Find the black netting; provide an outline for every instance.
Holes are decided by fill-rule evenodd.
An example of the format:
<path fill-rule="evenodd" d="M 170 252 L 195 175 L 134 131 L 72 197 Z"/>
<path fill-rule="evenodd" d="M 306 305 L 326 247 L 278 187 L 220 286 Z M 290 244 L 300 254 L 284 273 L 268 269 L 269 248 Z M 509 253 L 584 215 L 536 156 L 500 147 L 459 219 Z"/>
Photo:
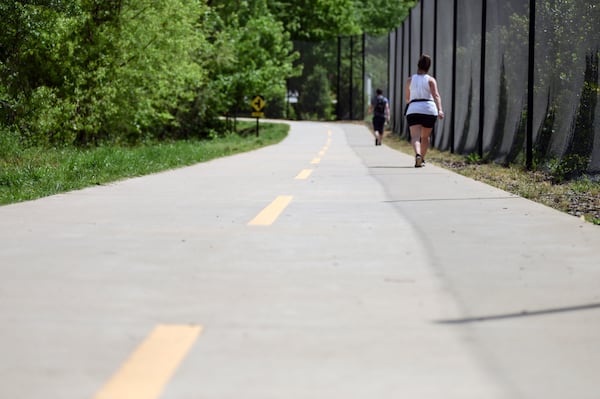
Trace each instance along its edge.
<path fill-rule="evenodd" d="M 479 127 L 481 55 L 481 36 L 482 9 L 481 2 L 474 2 L 470 0 L 459 0 L 459 10 L 457 21 L 457 61 L 455 103 L 455 140 L 454 145 L 457 152 L 462 153 L 471 153 L 476 151 Z"/>
<path fill-rule="evenodd" d="M 411 73 L 416 71 L 414 64 L 415 65 L 420 55 L 420 46 L 421 40 L 420 36 L 421 30 L 421 7 L 415 7 L 412 11 L 410 15 L 410 37 L 409 60 L 410 69 Z"/>
<path fill-rule="evenodd" d="M 301 55 L 297 63 L 302 66 L 302 75 L 288 80 L 288 118 L 295 119 L 331 119 L 335 114 L 335 101 L 338 83 L 337 77 L 338 61 L 338 49 L 337 40 L 318 42 L 294 42 L 294 49 Z"/>
<path fill-rule="evenodd" d="M 485 94 L 484 107 L 483 140 L 483 150 L 489 158 L 502 162 L 512 162 L 522 151 L 526 134 L 527 89 L 528 34 L 526 29 L 528 18 L 522 18 L 528 15 L 528 8 L 526 2 L 519 0 L 509 0 L 502 2 L 488 2 L 486 18 L 486 48 L 484 90 Z"/>
<path fill-rule="evenodd" d="M 364 87 L 365 81 L 363 77 L 365 64 L 364 41 L 361 35 L 351 37 L 342 37 L 328 41 L 312 42 L 294 42 L 294 49 L 299 53 L 300 57 L 296 64 L 302 65 L 302 75 L 288 80 L 288 117 L 294 119 L 361 119 L 364 115 Z M 382 68 L 387 67 L 387 62 Z"/>
<path fill-rule="evenodd" d="M 364 87 L 363 72 L 364 59 L 363 46 L 364 44 L 362 36 L 355 36 L 353 37 L 346 37 L 339 39 L 341 51 L 341 66 L 340 73 L 341 77 L 338 102 L 338 119 L 360 119 L 364 117 Z"/>
<path fill-rule="evenodd" d="M 433 57 L 432 75 L 437 78 L 446 118 L 435 126 L 434 143 L 436 147 L 465 154 L 477 152 L 482 156 L 503 163 L 526 160 L 540 167 L 558 164 L 567 171 L 600 172 L 600 91 L 598 87 L 598 70 L 600 51 L 600 5 L 597 0 L 536 0 L 535 5 L 535 54 L 533 59 L 534 75 L 532 98 L 534 106 L 532 112 L 528 111 L 530 12 L 529 1 L 507 0 L 501 2 L 462 0 L 421 0 L 412 10 L 402 26 L 390 34 L 390 54 L 396 59 L 390 60 L 390 76 L 394 102 L 394 131 L 406 135 L 405 122 L 400 116 L 404 107 L 405 78 L 415 72 L 419 54 L 426 53 Z M 527 140 L 527 121 L 532 123 L 532 141 Z"/>
<path fill-rule="evenodd" d="M 436 52 L 431 54 L 433 57 L 433 73 L 437 80 L 443 108 L 446 115 L 445 119 L 438 121 L 435 127 L 434 138 L 433 144 L 437 147 L 444 150 L 451 150 L 452 129 L 450 129 L 452 112 L 452 101 L 453 79 L 452 75 L 453 55 L 453 1 L 438 1 L 436 44 Z"/>
<path fill-rule="evenodd" d="M 600 6 L 597 1 L 538 1 L 536 9 L 536 41 L 535 60 L 536 82 L 534 117 L 536 129 L 535 154 L 539 161 L 563 159 L 567 168 L 587 168 L 594 171 L 600 171 L 600 133 L 598 119 L 598 57 L 600 49 Z"/>
<path fill-rule="evenodd" d="M 394 57 L 395 70 L 390 71 L 390 87 L 394 89 L 391 94 L 392 110 L 402 107 L 403 101 L 402 82 L 403 74 L 402 54 L 403 36 L 404 38 L 402 27 L 398 27 L 394 32 L 394 41 L 390 41 L 390 63 Z M 403 121 L 403 116 L 398 112 L 392 112 L 391 118 L 393 126 L 400 126 Z"/>
<path fill-rule="evenodd" d="M 422 14 L 421 12 L 422 19 L 420 23 L 422 35 L 419 54 L 417 54 L 417 58 L 421 54 L 427 54 L 432 55 L 434 54 L 435 40 L 435 25 L 436 21 L 435 6 L 434 2 L 429 1 L 421 4 L 422 8 Z M 435 73 L 435 65 L 433 65 L 431 73 Z"/>
<path fill-rule="evenodd" d="M 368 107 L 370 100 L 375 94 L 377 88 L 381 89 L 386 97 L 393 103 L 393 99 L 392 92 L 389 86 L 390 79 L 389 75 L 394 67 L 394 62 L 390 62 L 388 55 L 390 50 L 389 43 L 396 39 L 393 34 L 376 37 L 370 36 L 365 36 L 365 83 L 364 104 Z"/>

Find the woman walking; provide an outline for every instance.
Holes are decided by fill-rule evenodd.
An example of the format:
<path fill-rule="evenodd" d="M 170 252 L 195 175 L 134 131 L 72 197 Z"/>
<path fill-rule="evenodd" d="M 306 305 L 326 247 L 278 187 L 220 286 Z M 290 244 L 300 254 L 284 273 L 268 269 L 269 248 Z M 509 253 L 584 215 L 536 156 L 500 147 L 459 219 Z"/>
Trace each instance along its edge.
<path fill-rule="evenodd" d="M 425 158 L 430 142 L 430 136 L 437 119 L 443 119 L 444 113 L 442 109 L 441 98 L 438 89 L 436 80 L 428 74 L 431 64 L 431 58 L 427 55 L 422 55 L 418 62 L 418 73 L 408 78 L 406 85 L 407 121 L 410 131 L 412 145 L 415 152 L 415 167 L 422 167 L 425 163 Z"/>

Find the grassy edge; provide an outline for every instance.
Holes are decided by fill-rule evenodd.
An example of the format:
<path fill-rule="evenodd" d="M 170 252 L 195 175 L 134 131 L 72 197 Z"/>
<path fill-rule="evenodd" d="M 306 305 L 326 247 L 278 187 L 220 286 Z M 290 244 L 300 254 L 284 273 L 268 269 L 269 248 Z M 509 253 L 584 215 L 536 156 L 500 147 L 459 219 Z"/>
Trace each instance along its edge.
<path fill-rule="evenodd" d="M 260 123 L 260 135 L 254 135 L 255 123 L 238 121 L 238 134 L 227 134 L 208 140 L 189 140 L 147 143 L 133 147 L 111 146 L 102 146 L 91 149 L 64 148 L 60 149 L 36 148 L 21 150 L 0 159 L 0 206 L 44 197 L 97 185 L 106 184 L 120 180 L 173 169 L 253 150 L 278 143 L 287 136 L 290 128 L 289 124 L 277 123 Z"/>
<path fill-rule="evenodd" d="M 430 149 L 427 158 L 428 162 L 511 193 L 545 205 L 577 217 L 596 225 L 600 225 L 600 182 L 593 182 L 587 178 L 555 184 L 547 173 L 536 171 L 527 171 L 516 165 L 511 165 L 507 167 L 492 163 L 477 163 L 478 159 L 444 152 L 434 149 Z M 390 147 L 404 153 L 412 155 L 413 150 L 409 142 L 391 134 L 386 137 L 385 143 Z"/>

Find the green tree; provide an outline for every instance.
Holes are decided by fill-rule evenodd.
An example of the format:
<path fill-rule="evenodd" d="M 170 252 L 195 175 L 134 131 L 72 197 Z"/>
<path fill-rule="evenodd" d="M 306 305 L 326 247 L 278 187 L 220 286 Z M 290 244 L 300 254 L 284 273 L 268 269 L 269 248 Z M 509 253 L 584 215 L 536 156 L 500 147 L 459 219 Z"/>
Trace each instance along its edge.
<path fill-rule="evenodd" d="M 261 93 L 269 102 L 283 104 L 288 78 L 298 75 L 303 65 L 292 66 L 297 56 L 292 47 L 291 39 L 318 40 L 380 29 L 382 25 L 374 11 L 385 9 L 390 14 L 403 9 L 404 2 L 377 5 L 350 0 L 317 1 L 241 0 L 12 0 L 0 2 L 0 17 L 4 23 L 0 35 L 0 125 L 19 134 L 24 142 L 43 145 L 60 143 L 86 145 L 104 141 L 136 142 L 148 137 L 203 135 L 218 121 L 218 115 L 247 107 L 248 98 Z"/>
<path fill-rule="evenodd" d="M 361 32 L 376 36 L 386 34 L 397 27 L 400 26 L 408 14 L 409 10 L 418 2 L 414 0 L 395 1 L 385 0 L 373 0 L 363 1 L 355 0 L 354 4 L 358 12 L 357 17 L 359 26 L 361 27 Z"/>
<path fill-rule="evenodd" d="M 67 40 L 67 34 L 71 21 L 75 20 L 78 14 L 79 8 L 69 2 L 53 1 L 16 1 L 0 3 L 0 17 L 3 22 L 3 28 L 0 32 L 0 103 L 3 116 L 0 123 L 13 124 L 20 131 L 24 141 L 32 143 L 47 142 L 57 133 L 56 127 L 66 123 L 73 107 L 62 99 L 65 74 L 68 74 L 68 68 L 61 60 L 61 44 Z"/>
<path fill-rule="evenodd" d="M 91 137 L 112 138 L 115 132 L 120 132 L 118 138 L 133 141 L 139 140 L 145 133 L 152 131 L 158 132 L 176 122 L 173 113 L 183 103 L 193 98 L 195 88 L 203 83 L 207 74 L 194 58 L 207 44 L 197 19 L 206 10 L 200 1 L 164 0 L 159 2 L 150 0 L 126 0 L 109 10 L 102 10 L 103 0 L 92 0 L 87 7 L 86 19 L 75 36 L 75 52 L 79 66 L 88 66 L 79 70 L 71 82 L 78 106 L 77 120 L 82 124 L 79 139 L 87 143 Z"/>
<path fill-rule="evenodd" d="M 149 132 L 156 132 L 177 123 L 172 113 L 195 96 L 196 88 L 206 80 L 207 74 L 197 57 L 208 44 L 198 20 L 207 9 L 200 0 L 187 1 L 181 0 L 123 0 L 107 2 L 100 0 L 79 0 L 68 2 L 57 0 L 3 3 L 0 9 L 3 19 L 8 21 L 0 49 L 0 93 L 4 98 L 1 103 L 15 111 L 15 122 L 23 136 L 31 138 L 34 144 L 60 142 L 86 144 L 100 140 L 136 141 Z"/>
<path fill-rule="evenodd" d="M 290 0 L 286 1 L 278 0 L 269 0 L 269 6 L 290 33 L 293 40 L 307 40 L 311 41 L 322 40 L 337 36 L 343 34 L 355 34 L 360 32 L 360 28 L 356 16 L 355 4 L 353 0 L 331 0 L 327 1 L 311 0 Z"/>
<path fill-rule="evenodd" d="M 297 74 L 298 70 L 292 66 L 297 54 L 293 53 L 289 34 L 285 30 L 282 23 L 273 16 L 264 0 L 224 2 L 211 2 L 215 14 L 211 19 L 213 28 L 212 39 L 215 55 L 211 63 L 211 83 L 205 92 L 215 94 L 214 98 L 219 99 L 219 104 L 214 104 L 214 109 L 235 113 L 238 109 L 249 108 L 248 103 L 251 97 L 257 94 L 263 95 L 269 103 L 285 97 L 286 79 Z M 202 97 L 209 101 L 205 93 Z"/>
<path fill-rule="evenodd" d="M 298 104 L 298 110 L 302 119 L 306 119 L 329 120 L 333 119 L 333 95 L 332 95 L 326 69 L 321 66 L 317 66 L 307 78 L 301 90 L 301 94 Z"/>
<path fill-rule="evenodd" d="M 386 33 L 400 25 L 416 2 L 415 0 L 402 0 L 398 1 L 384 0 L 332 0 L 328 1 L 312 0 L 302 0 L 298 1 L 288 0 L 269 0 L 269 7 L 290 33 L 293 40 L 308 41 L 326 40 L 334 37 L 355 35 L 365 33 L 377 35 Z"/>
<path fill-rule="evenodd" d="M 325 92 L 333 88 L 343 96 L 351 90 L 360 98 L 362 76 L 357 76 L 362 68 L 362 58 L 359 54 L 362 50 L 361 39 L 357 37 L 362 34 L 383 35 L 401 24 L 415 1 L 366 0 L 367 1 L 349 0 L 320 1 L 316 0 L 293 1 L 289 0 L 267 0 L 277 18 L 281 20 L 294 41 L 294 47 L 301 54 L 298 64 L 303 70 L 303 75 L 288 81 L 290 90 L 297 91 L 306 98 L 307 93 L 302 93 L 306 88 L 305 81 L 319 74 L 313 70 L 318 65 L 325 68 L 328 86 L 319 88 L 319 92 Z M 354 102 L 352 112 L 347 108 L 348 102 L 341 100 L 338 104 L 338 112 L 340 116 L 359 115 L 363 112 L 361 101 Z M 298 115 L 302 117 L 314 113 L 303 109 L 299 103 Z M 384 71 L 383 76 L 387 76 L 387 63 L 379 68 Z M 353 71 L 353 84 L 351 89 L 349 80 L 350 71 Z M 373 59 L 369 59 L 369 65 L 374 65 Z M 354 56 L 349 57 L 350 50 Z M 309 96 L 317 96 L 314 92 Z"/>

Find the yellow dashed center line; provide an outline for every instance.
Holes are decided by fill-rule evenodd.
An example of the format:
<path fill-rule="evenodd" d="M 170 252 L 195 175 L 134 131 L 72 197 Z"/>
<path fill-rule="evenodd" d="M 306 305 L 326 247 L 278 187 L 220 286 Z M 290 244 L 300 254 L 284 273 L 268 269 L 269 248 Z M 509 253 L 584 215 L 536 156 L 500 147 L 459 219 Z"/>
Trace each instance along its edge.
<path fill-rule="evenodd" d="M 293 196 L 278 196 L 274 201 L 265 208 L 253 219 L 247 224 L 250 226 L 268 226 L 273 224 L 293 199 Z M 312 165 L 316 165 L 320 164 L 322 158 L 328 150 L 332 140 L 331 138 L 332 134 L 331 130 L 328 130 L 328 138 L 325 146 L 322 148 L 317 157 L 313 158 L 311 162 Z M 311 169 L 304 169 L 294 178 L 297 180 L 306 180 L 312 174 L 313 170 Z"/>
<path fill-rule="evenodd" d="M 273 224 L 276 220 L 289 204 L 292 200 L 294 196 L 278 196 L 274 201 L 265 208 L 253 219 L 247 225 L 256 226 L 267 226 Z"/>
<path fill-rule="evenodd" d="M 189 351 L 201 332 L 203 327 L 197 326 L 173 325 L 159 325 L 152 332 L 101 390 L 97 393 L 94 399 L 157 399 L 181 362 Z"/>
<path fill-rule="evenodd" d="M 304 169 L 294 178 L 297 180 L 304 180 L 306 179 L 312 174 L 313 170 L 311 169 Z"/>

